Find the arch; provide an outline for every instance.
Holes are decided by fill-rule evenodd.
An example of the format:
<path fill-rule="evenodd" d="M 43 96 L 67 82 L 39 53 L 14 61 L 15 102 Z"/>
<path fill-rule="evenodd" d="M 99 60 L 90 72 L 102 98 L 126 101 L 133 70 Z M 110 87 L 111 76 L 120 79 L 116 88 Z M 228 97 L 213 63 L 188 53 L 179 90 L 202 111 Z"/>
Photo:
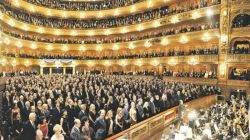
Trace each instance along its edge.
<path fill-rule="evenodd" d="M 250 15 L 245 13 L 243 14 L 239 14 L 234 17 L 231 23 L 231 27 L 232 25 L 231 29 L 232 28 L 245 27 L 250 25 Z"/>

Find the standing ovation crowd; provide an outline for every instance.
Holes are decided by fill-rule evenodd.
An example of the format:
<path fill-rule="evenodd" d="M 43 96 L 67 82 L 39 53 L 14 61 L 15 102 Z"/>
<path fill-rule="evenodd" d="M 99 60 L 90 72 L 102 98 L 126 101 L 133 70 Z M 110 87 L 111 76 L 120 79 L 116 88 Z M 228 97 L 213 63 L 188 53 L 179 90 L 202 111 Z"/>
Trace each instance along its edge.
<path fill-rule="evenodd" d="M 103 75 L 63 75 L 55 74 L 53 75 L 36 75 L 12 77 L 7 81 L 4 93 L 3 104 L 4 120 L 11 133 L 7 134 L 16 139 L 34 140 L 35 139 L 48 139 L 50 138 L 54 140 L 69 139 L 69 138 L 78 140 L 82 139 L 86 140 L 95 139 L 103 139 L 118 133 L 128 128 L 133 125 L 169 108 L 177 105 L 181 99 L 185 102 L 203 96 L 221 93 L 220 89 L 214 86 L 198 85 L 185 83 L 169 82 L 156 78 L 143 77 L 139 78 L 135 78 L 123 76 Z"/>

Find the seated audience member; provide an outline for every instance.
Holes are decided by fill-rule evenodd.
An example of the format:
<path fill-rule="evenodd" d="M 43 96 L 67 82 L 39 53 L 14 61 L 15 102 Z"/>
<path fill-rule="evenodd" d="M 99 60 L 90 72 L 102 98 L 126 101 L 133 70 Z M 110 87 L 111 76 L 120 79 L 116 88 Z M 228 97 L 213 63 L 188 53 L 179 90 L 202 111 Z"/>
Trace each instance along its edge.
<path fill-rule="evenodd" d="M 62 126 L 58 124 L 56 124 L 53 129 L 54 133 L 54 134 L 51 138 L 51 140 L 64 140 L 64 136 L 62 134 Z"/>

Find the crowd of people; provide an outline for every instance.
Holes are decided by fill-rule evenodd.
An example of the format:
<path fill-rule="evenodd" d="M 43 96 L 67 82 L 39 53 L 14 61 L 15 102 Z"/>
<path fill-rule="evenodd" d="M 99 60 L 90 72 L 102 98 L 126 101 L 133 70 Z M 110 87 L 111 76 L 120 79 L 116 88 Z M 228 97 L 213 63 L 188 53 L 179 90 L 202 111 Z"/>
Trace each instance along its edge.
<path fill-rule="evenodd" d="M 103 10 L 112 9 L 120 7 L 128 6 L 142 1 L 144 0 L 110 0 L 84 1 L 67 1 L 49 0 L 24 0 L 26 1 L 33 4 L 40 6 L 48 7 L 50 8 L 62 10 L 77 11 L 90 11 Z"/>
<path fill-rule="evenodd" d="M 199 85 L 189 83 L 169 82 L 156 78 L 143 77 L 139 78 L 115 76 L 111 75 L 66 75 L 54 74 L 52 75 L 41 75 L 21 76 L 10 78 L 6 83 L 6 87 L 3 96 L 3 117 L 7 130 L 4 135 L 18 139 L 32 140 L 37 139 L 39 140 L 52 138 L 52 140 L 56 140 L 70 139 L 78 140 L 87 139 L 95 139 L 100 140 L 118 133 L 156 114 L 179 104 L 179 100 L 183 100 L 184 102 L 204 96 L 221 93 L 221 89 L 215 86 Z"/>
<path fill-rule="evenodd" d="M 229 79 L 234 80 L 243 80 L 250 81 L 250 69 L 248 68 L 241 69 L 237 69 L 236 67 L 232 68 L 231 69 L 231 70 L 229 74 Z"/>
<path fill-rule="evenodd" d="M 231 51 L 230 49 L 231 53 L 236 54 L 250 54 L 250 41 L 248 40 L 237 40 L 237 42 L 236 40 L 232 46 L 231 47 Z"/>
<path fill-rule="evenodd" d="M 148 11 L 143 13 L 139 13 L 134 15 L 130 15 L 122 17 L 112 17 L 105 19 L 81 19 L 63 18 L 47 17 L 37 14 L 38 13 L 32 14 L 28 13 L 25 11 L 18 9 L 19 10 L 12 8 L 8 4 L 4 3 L 0 6 L 1 11 L 14 18 L 20 21 L 38 26 L 42 26 L 46 27 L 55 28 L 62 29 L 60 28 L 69 29 L 81 29 L 100 28 L 98 29 L 117 27 L 122 26 L 126 26 L 130 25 L 144 22 L 164 17 L 181 12 L 183 12 L 195 9 L 206 7 L 210 5 L 220 4 L 218 3 L 220 2 L 212 2 L 202 1 L 197 4 L 197 3 L 189 7 L 188 5 L 183 5 L 184 7 L 182 8 L 178 7 L 178 8 L 174 7 L 173 9 L 169 9 L 168 6 L 165 6 Z"/>
<path fill-rule="evenodd" d="M 144 53 L 133 54 L 129 53 L 125 54 L 121 54 L 110 56 L 96 56 L 98 55 L 84 56 L 75 55 L 65 54 L 61 55 L 45 54 L 41 54 L 37 55 L 33 54 L 23 54 L 25 53 L 18 54 L 12 53 L 14 52 L 3 53 L 1 54 L 10 57 L 26 58 L 39 59 L 65 59 L 84 60 L 98 60 L 117 59 L 129 59 L 148 58 L 161 57 L 178 56 L 197 55 L 213 55 L 218 53 L 217 48 L 210 48 L 208 49 L 198 49 L 194 50 L 194 49 L 187 51 L 189 52 L 180 51 L 170 50 L 167 52 L 161 52 L 157 51 L 149 52 L 145 51 Z"/>
<path fill-rule="evenodd" d="M 198 78 L 206 78 L 213 79 L 217 79 L 217 75 L 215 71 L 198 71 L 184 72 L 186 71 L 178 72 L 180 71 L 175 72 L 171 70 L 164 70 L 163 74 L 164 76 L 175 77 L 183 77 Z"/>
<path fill-rule="evenodd" d="M 16 38 L 18 38 L 26 40 L 43 42 L 50 43 L 71 44 L 103 44 L 112 43 L 125 42 L 143 40 L 159 37 L 172 35 L 190 32 L 200 31 L 205 30 L 214 29 L 218 29 L 219 27 L 219 22 L 216 21 L 220 20 L 216 18 L 214 22 L 208 23 L 202 23 L 190 25 L 186 25 L 184 26 L 171 28 L 157 29 L 153 31 L 142 32 L 137 34 L 137 33 L 121 35 L 100 37 L 82 38 L 77 37 L 73 38 L 63 37 L 55 37 L 57 38 L 51 37 L 47 38 L 49 37 L 35 35 L 31 35 L 15 32 L 14 31 L 8 32 L 6 28 L 2 28 L 3 32 Z"/>
<path fill-rule="evenodd" d="M 166 132 L 170 133 L 163 134 L 162 137 L 163 140 L 167 139 L 168 140 L 187 140 L 191 139 L 212 140 L 247 140 L 250 138 L 249 131 L 249 115 L 248 117 L 249 102 L 245 96 L 240 98 L 232 96 L 229 100 L 225 102 L 219 102 L 212 106 L 207 109 L 203 109 L 199 110 L 197 114 L 187 122 L 181 124 L 181 127 L 177 127 L 171 126 Z"/>
<path fill-rule="evenodd" d="M 0 77 L 9 77 L 24 76 L 28 76 L 35 75 L 39 74 L 35 71 L 15 71 L 11 72 L 13 71 L 3 72 L 4 71 L 1 72 L 0 70 Z"/>

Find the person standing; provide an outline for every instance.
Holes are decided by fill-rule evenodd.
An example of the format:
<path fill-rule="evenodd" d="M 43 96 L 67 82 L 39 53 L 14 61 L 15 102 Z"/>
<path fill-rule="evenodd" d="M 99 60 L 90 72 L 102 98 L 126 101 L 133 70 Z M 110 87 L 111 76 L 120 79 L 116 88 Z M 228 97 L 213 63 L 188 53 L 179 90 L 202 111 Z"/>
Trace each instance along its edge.
<path fill-rule="evenodd" d="M 23 135 L 23 139 L 26 140 L 32 140 L 36 139 L 36 126 L 35 122 L 36 118 L 36 114 L 34 113 L 30 113 L 29 116 L 29 120 L 24 124 Z"/>
<path fill-rule="evenodd" d="M 95 133 L 96 131 L 95 138 L 97 140 L 103 140 L 106 136 L 106 127 L 105 116 L 105 112 L 106 114 L 105 110 L 101 109 L 103 110 L 100 110 L 100 115 L 96 120 L 94 124 L 95 128 Z"/>
<path fill-rule="evenodd" d="M 71 131 L 70 135 L 70 139 L 73 140 L 81 140 L 81 132 L 80 131 L 81 123 L 79 119 L 75 119 L 74 124 L 74 126 Z"/>

